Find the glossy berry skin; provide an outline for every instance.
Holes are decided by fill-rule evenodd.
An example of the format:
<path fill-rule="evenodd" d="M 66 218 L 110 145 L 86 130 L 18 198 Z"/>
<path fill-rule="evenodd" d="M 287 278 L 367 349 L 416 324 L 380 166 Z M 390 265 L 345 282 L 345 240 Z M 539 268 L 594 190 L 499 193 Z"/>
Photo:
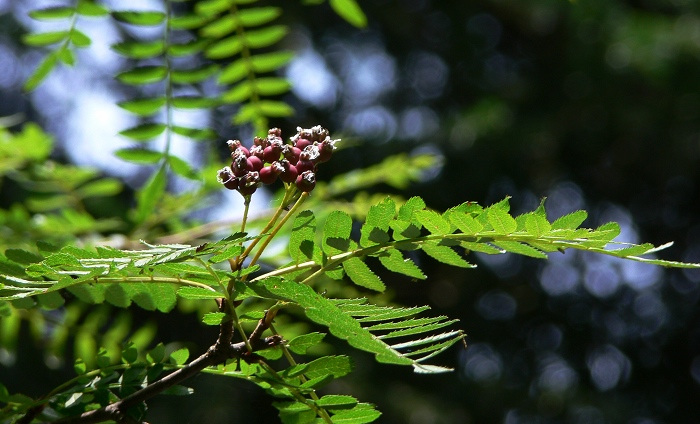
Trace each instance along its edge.
<path fill-rule="evenodd" d="M 328 139 L 319 144 L 319 154 L 318 161 L 321 163 L 327 162 L 330 159 L 335 148 L 332 142 Z"/>
<path fill-rule="evenodd" d="M 291 183 L 296 181 L 298 174 L 298 172 L 295 166 L 290 164 L 288 160 L 284 160 L 280 162 L 283 167 L 283 172 L 278 176 L 282 181 L 286 183 Z"/>
<path fill-rule="evenodd" d="M 258 171 L 258 172 L 263 168 L 264 164 L 262 160 L 259 157 L 255 156 L 251 156 L 247 158 L 247 160 L 249 169 L 253 171 Z"/>
<path fill-rule="evenodd" d="M 273 144 L 265 148 L 263 152 L 263 160 L 268 163 L 271 163 L 275 161 L 279 160 L 282 149 L 280 145 Z"/>
<path fill-rule="evenodd" d="M 299 174 L 295 182 L 298 189 L 303 192 L 309 192 L 313 190 L 316 184 L 315 174 L 311 171 L 306 171 L 300 174 Z"/>
<path fill-rule="evenodd" d="M 240 179 L 240 185 L 238 191 L 244 196 L 253 194 L 257 189 L 260 184 L 260 180 L 259 173 L 255 171 L 250 171 L 245 176 Z"/>
<path fill-rule="evenodd" d="M 275 182 L 278 177 L 278 173 L 276 173 L 272 166 L 267 166 L 262 168 L 259 172 L 260 180 L 263 184 L 269 185 Z"/>
<path fill-rule="evenodd" d="M 249 165 L 248 160 L 245 156 L 239 155 L 234 158 L 231 167 L 233 174 L 237 177 L 241 177 L 248 173 L 250 169 Z"/>
<path fill-rule="evenodd" d="M 313 171 L 315 166 L 314 163 L 309 160 L 305 160 L 301 159 L 295 165 L 298 172 L 300 174 L 307 171 Z"/>
<path fill-rule="evenodd" d="M 282 152 L 284 156 L 285 159 L 292 163 L 296 163 L 299 159 L 301 152 L 302 151 L 298 148 L 293 146 L 287 145 L 286 144 L 283 148 Z"/>
<path fill-rule="evenodd" d="M 309 140 L 304 138 L 301 138 L 296 141 L 295 146 L 301 150 L 304 150 L 304 148 L 312 144 L 313 143 Z"/>

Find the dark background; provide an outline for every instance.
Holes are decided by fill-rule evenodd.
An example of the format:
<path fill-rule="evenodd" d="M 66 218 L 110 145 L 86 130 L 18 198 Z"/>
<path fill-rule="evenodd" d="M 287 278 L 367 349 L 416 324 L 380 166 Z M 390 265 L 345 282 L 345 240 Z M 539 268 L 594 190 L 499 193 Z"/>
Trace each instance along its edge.
<path fill-rule="evenodd" d="M 360 143 L 357 147 L 339 152 L 324 178 L 377 163 L 388 154 L 429 150 L 443 157 L 440 172 L 400 193 L 387 186 L 377 187 L 378 191 L 422 196 L 430 207 L 442 210 L 471 199 L 487 206 L 510 194 L 514 213 L 533 210 L 545 195 L 551 219 L 580 208 L 590 211 L 585 226 L 593 227 L 615 219 L 624 227 L 620 241 L 676 242 L 659 256 L 669 260 L 700 261 L 700 204 L 697 175 L 700 142 L 700 6 L 692 0 L 586 1 L 527 0 L 445 1 L 361 1 L 369 22 L 368 29 L 357 30 L 340 19 L 326 4 L 314 7 L 285 1 L 283 21 L 294 29 L 285 44 L 309 53 L 290 76 L 301 96 L 284 98 L 300 111 L 293 119 L 272 122 L 286 130 L 319 123 Z M 454 373 L 434 376 L 413 375 L 409 369 L 375 364 L 370 356 L 352 351 L 358 369 L 329 389 L 376 403 L 384 414 L 380 423 L 700 423 L 700 328 L 698 272 L 652 268 L 571 252 L 541 262 L 512 256 L 470 258 L 480 266 L 475 270 L 447 269 L 426 258 L 420 262 L 430 279 L 422 283 L 396 278 L 388 282 L 397 304 L 432 304 L 434 313 L 459 318 L 470 348 L 454 347 L 432 362 L 456 368 Z M 193 384 L 199 394 L 170 404 L 164 399 L 152 403 L 152 422 L 275 422 L 276 412 L 260 389 L 243 382 L 201 376 Z M 0 90 L 0 116 L 20 111 L 50 127 L 49 117 L 40 113 L 42 97 L 22 95 L 17 85 Z M 23 28 L 9 12 L 0 17 L 4 42 L 14 41 L 17 57 L 27 54 L 16 42 Z M 191 317 L 158 317 L 159 322 L 180 339 L 192 338 Z M 323 75 L 335 82 L 327 86 L 318 82 Z M 331 87 L 310 96 L 310 88 Z M 222 124 L 221 132 L 236 131 Z"/>

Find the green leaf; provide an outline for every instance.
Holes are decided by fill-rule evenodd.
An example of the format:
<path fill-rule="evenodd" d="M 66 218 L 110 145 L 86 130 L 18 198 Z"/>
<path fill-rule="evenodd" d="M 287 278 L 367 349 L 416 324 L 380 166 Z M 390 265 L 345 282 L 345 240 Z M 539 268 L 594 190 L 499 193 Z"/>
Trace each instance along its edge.
<path fill-rule="evenodd" d="M 154 11 L 114 11 L 111 16 L 117 21 L 133 25 L 144 26 L 152 26 L 161 24 L 165 19 L 166 15 L 162 12 Z"/>
<path fill-rule="evenodd" d="M 120 82 L 131 85 L 142 85 L 154 83 L 164 80 L 168 73 L 167 68 L 163 66 L 144 66 L 140 67 L 137 67 L 119 74 L 116 77 Z"/>
<path fill-rule="evenodd" d="M 273 71 L 288 63 L 295 55 L 293 51 L 277 51 L 275 52 L 254 55 L 250 58 L 250 62 L 252 65 L 253 70 L 260 73 Z"/>
<path fill-rule="evenodd" d="M 171 73 L 171 78 L 172 82 L 180 84 L 189 84 L 201 82 L 213 76 L 219 69 L 218 65 L 214 64 L 209 64 L 201 67 L 187 70 L 173 70 Z"/>
<path fill-rule="evenodd" d="M 109 14 L 108 10 L 102 6 L 97 4 L 92 0 L 79 0 L 77 4 L 76 9 L 77 13 L 84 16 L 96 17 L 105 16 Z"/>
<path fill-rule="evenodd" d="M 119 102 L 116 104 L 121 108 L 137 115 L 142 116 L 149 116 L 159 112 L 164 105 L 166 101 L 164 97 L 158 97 L 156 98 L 147 98 L 135 99 Z"/>
<path fill-rule="evenodd" d="M 325 336 L 325 333 L 313 332 L 298 336 L 287 343 L 287 348 L 294 353 L 301 354 L 305 354 L 309 348 L 318 344 L 322 341 Z"/>
<path fill-rule="evenodd" d="M 72 49 L 66 48 L 59 48 L 55 53 L 60 61 L 69 66 L 74 66 L 76 62 L 75 54 Z"/>
<path fill-rule="evenodd" d="M 58 57 L 56 53 L 51 53 L 44 58 L 34 70 L 27 80 L 24 84 L 24 89 L 28 91 L 34 90 L 51 72 L 56 65 Z"/>
<path fill-rule="evenodd" d="M 170 155 L 168 158 L 168 162 L 173 172 L 178 175 L 184 177 L 188 179 L 197 181 L 201 179 L 201 176 L 199 172 L 190 166 L 188 162 L 176 156 Z"/>
<path fill-rule="evenodd" d="M 225 67 L 222 71 L 217 80 L 220 85 L 227 84 L 231 84 L 240 80 L 247 76 L 249 71 L 249 67 L 251 62 L 243 58 L 241 58 L 233 62 Z"/>
<path fill-rule="evenodd" d="M 451 227 L 449 222 L 444 219 L 441 215 L 433 211 L 427 210 L 419 210 L 414 213 L 416 218 L 431 234 L 442 235 L 450 233 Z"/>
<path fill-rule="evenodd" d="M 218 13 L 223 12 L 229 9 L 232 3 L 232 0 L 208 0 L 197 2 L 195 6 L 195 10 L 198 15 L 214 15 Z"/>
<path fill-rule="evenodd" d="M 155 164 L 159 162 L 163 157 L 163 153 L 146 149 L 127 148 L 129 149 L 121 149 L 115 152 L 116 156 L 123 160 L 139 164 Z"/>
<path fill-rule="evenodd" d="M 111 49 L 122 56 L 135 59 L 140 59 L 156 57 L 162 55 L 165 50 L 165 45 L 163 40 L 156 40 L 151 42 L 139 41 L 130 41 L 112 44 Z"/>
<path fill-rule="evenodd" d="M 57 31 L 53 32 L 50 32 L 27 34 L 22 37 L 22 41 L 26 44 L 30 46 L 44 46 L 54 44 L 63 41 L 69 37 L 69 31 Z"/>
<path fill-rule="evenodd" d="M 541 251 L 525 244 L 514 241 L 498 241 L 492 243 L 508 252 L 519 254 L 536 258 L 546 259 L 547 255 Z"/>
<path fill-rule="evenodd" d="M 272 21 L 281 15 L 282 11 L 280 7 L 258 7 L 254 8 L 249 8 L 240 10 L 237 17 L 240 23 L 244 26 L 248 27 L 262 25 Z"/>
<path fill-rule="evenodd" d="M 188 56 L 196 54 L 202 51 L 211 41 L 207 39 L 194 39 L 190 41 L 185 43 L 171 43 L 168 47 L 168 54 L 173 57 L 177 57 Z"/>
<path fill-rule="evenodd" d="M 188 14 L 186 15 L 171 17 L 169 22 L 171 29 L 193 29 L 198 28 L 205 24 L 209 19 L 208 17 L 195 14 Z M 197 3 L 198 6 L 201 3 Z"/>
<path fill-rule="evenodd" d="M 81 48 L 89 46 L 91 43 L 91 39 L 85 34 L 77 29 L 73 28 L 70 33 L 70 39 L 73 44 L 77 47 L 81 47 Z"/>
<path fill-rule="evenodd" d="M 136 195 L 137 205 L 135 221 L 140 223 L 146 220 L 150 214 L 154 212 L 156 205 L 160 200 L 165 191 L 167 180 L 166 166 L 161 166 L 158 171 L 153 174 L 140 190 L 137 191 Z"/>
<path fill-rule="evenodd" d="M 205 49 L 205 57 L 212 59 L 221 59 L 230 57 L 236 55 L 242 50 L 243 44 L 241 38 L 235 35 L 214 43 Z"/>
<path fill-rule="evenodd" d="M 200 35 L 204 37 L 214 38 L 219 39 L 235 31 L 238 26 L 238 21 L 235 15 L 226 14 L 209 23 L 200 29 Z"/>
<path fill-rule="evenodd" d="M 551 230 L 562 229 L 576 229 L 584 222 L 588 215 L 586 211 L 582 210 L 579 210 L 563 216 L 555 220 L 551 225 Z"/>
<path fill-rule="evenodd" d="M 325 395 L 315 402 L 317 406 L 328 409 L 349 409 L 353 407 L 358 404 L 358 400 L 352 396 L 346 395 Z"/>
<path fill-rule="evenodd" d="M 28 264 L 41 262 L 45 258 L 38 254 L 24 250 L 12 248 L 5 251 L 5 256 L 9 259 L 16 263 L 21 264 L 28 265 Z M 8 272 L 3 270 L 2 272 Z"/>
<path fill-rule="evenodd" d="M 216 133 L 213 130 L 204 128 L 205 129 L 194 128 L 179 126 L 173 126 L 172 129 L 175 133 L 198 141 L 203 140 L 212 140 L 218 137 Z"/>
<path fill-rule="evenodd" d="M 240 124 L 253 121 L 256 118 L 260 116 L 275 117 L 283 117 L 293 115 L 295 111 L 292 107 L 281 101 L 263 100 L 256 103 L 251 103 L 244 105 L 234 117 L 232 120 L 234 124 Z"/>
<path fill-rule="evenodd" d="M 376 410 L 373 408 L 364 408 L 362 409 L 355 409 L 348 411 L 342 411 L 335 414 L 332 418 L 334 424 L 364 424 L 373 422 L 381 416 L 381 412 Z"/>
<path fill-rule="evenodd" d="M 535 237 L 539 237 L 543 235 L 548 233 L 551 229 L 551 225 L 543 215 L 527 214 L 525 221 L 525 227 L 527 232 L 531 235 Z"/>
<path fill-rule="evenodd" d="M 119 134 L 123 136 L 131 139 L 137 141 L 147 141 L 152 139 L 158 136 L 164 132 L 166 128 L 166 124 L 156 123 L 146 123 L 124 130 L 120 131 Z"/>
<path fill-rule="evenodd" d="M 225 296 L 222 294 L 213 290 L 205 289 L 200 287 L 182 286 L 177 291 L 177 295 L 183 298 L 188 299 L 193 299 L 197 300 L 206 299 L 219 299 Z"/>
<path fill-rule="evenodd" d="M 152 363 L 157 363 L 162 362 L 165 357 L 165 347 L 163 343 L 159 343 L 147 353 L 147 360 Z"/>
<path fill-rule="evenodd" d="M 506 211 L 502 209 L 491 207 L 487 209 L 487 215 L 488 221 L 491 225 L 496 233 L 500 235 L 505 235 L 513 233 L 517 228 L 517 224 L 514 218 Z"/>
<path fill-rule="evenodd" d="M 358 28 L 365 28 L 367 25 L 367 19 L 364 13 L 355 0 L 330 0 L 330 5 L 336 13 L 349 23 Z"/>
<path fill-rule="evenodd" d="M 311 211 L 306 210 L 299 213 L 295 218 L 293 222 L 292 229 L 288 245 L 289 254 L 296 264 L 312 260 L 320 265 L 322 258 L 322 253 L 319 246 L 314 242 L 316 231 L 316 221 L 315 217 Z"/>
<path fill-rule="evenodd" d="M 245 32 L 243 35 L 245 42 L 249 48 L 260 48 L 269 46 L 283 39 L 288 34 L 288 28 L 283 25 L 277 25 L 275 26 L 271 26 L 256 30 Z"/>
<path fill-rule="evenodd" d="M 184 365 L 189 357 L 189 350 L 185 347 L 184 347 L 175 351 L 170 354 L 170 362 L 176 365 Z"/>
<path fill-rule="evenodd" d="M 401 253 L 401 252 L 395 249 L 391 249 L 384 252 L 378 257 L 382 265 L 390 271 L 403 274 L 413 278 L 421 279 L 425 279 L 426 277 L 420 269 L 414 262 L 409 259 L 405 259 Z"/>
<path fill-rule="evenodd" d="M 463 233 L 469 235 L 475 234 L 479 232 L 483 229 L 483 225 L 478 221 L 471 216 L 467 214 L 457 212 L 449 215 L 450 221 Z"/>
<path fill-rule="evenodd" d="M 325 253 L 330 256 L 340 253 L 346 252 L 350 247 L 350 241 L 349 239 L 352 227 L 352 218 L 346 213 L 342 211 L 333 211 L 328 216 L 324 225 L 323 234 L 322 248 Z"/>
<path fill-rule="evenodd" d="M 205 314 L 202 318 L 202 322 L 206 325 L 219 325 L 224 322 L 231 320 L 231 317 L 222 312 L 211 312 Z"/>
<path fill-rule="evenodd" d="M 431 243 L 424 243 L 419 247 L 427 254 L 433 258 L 443 263 L 454 266 L 466 268 L 473 268 L 476 266 L 466 261 L 456 252 L 450 247 Z"/>
<path fill-rule="evenodd" d="M 329 375 L 335 378 L 340 378 L 350 373 L 353 368 L 353 362 L 348 356 L 325 356 L 312 361 L 306 364 L 304 374 L 311 379 L 322 377 Z"/>
<path fill-rule="evenodd" d="M 253 94 L 253 81 L 247 80 L 239 83 L 234 86 L 230 89 L 223 93 L 221 97 L 222 102 L 229 103 L 240 103 L 245 101 L 249 99 Z M 252 107 L 250 111 L 255 111 Z"/>
<path fill-rule="evenodd" d="M 57 6 L 53 7 L 49 7 L 40 9 L 33 10 L 29 12 L 29 16 L 33 18 L 33 19 L 42 20 L 65 19 L 73 16 L 75 12 L 74 8 L 68 7 Z"/>
<path fill-rule="evenodd" d="M 286 92 L 290 90 L 291 85 L 289 81 L 283 78 L 271 77 L 266 78 L 259 78 L 255 80 L 255 86 L 258 94 L 265 96 L 269 96 L 278 95 Z"/>
<path fill-rule="evenodd" d="M 82 186 L 77 190 L 77 194 L 84 198 L 91 197 L 100 197 L 116 195 L 122 191 L 123 187 L 119 180 L 112 178 L 103 178 L 98 180 L 90 182 Z"/>
<path fill-rule="evenodd" d="M 377 291 L 382 292 L 386 289 L 386 287 L 379 277 L 359 258 L 353 257 L 346 260 L 342 263 L 343 268 L 350 279 L 356 284 L 362 287 Z"/>

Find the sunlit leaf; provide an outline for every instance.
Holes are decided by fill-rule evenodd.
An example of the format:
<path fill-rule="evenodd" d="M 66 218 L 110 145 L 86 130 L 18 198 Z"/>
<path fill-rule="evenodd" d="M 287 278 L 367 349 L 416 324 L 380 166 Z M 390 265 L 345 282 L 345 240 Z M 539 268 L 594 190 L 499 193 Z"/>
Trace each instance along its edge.
<path fill-rule="evenodd" d="M 355 0 L 329 0 L 330 5 L 336 13 L 349 23 L 359 28 L 363 28 L 367 26 L 367 18 L 362 10 Z"/>
<path fill-rule="evenodd" d="M 188 15 L 176 16 L 170 18 L 169 24 L 172 29 L 191 29 L 198 28 L 205 24 L 209 19 L 208 17 L 195 14 L 186 14 Z"/>
<path fill-rule="evenodd" d="M 201 177 L 200 173 L 190 166 L 188 162 L 176 156 L 170 155 L 168 158 L 169 163 L 173 172 L 178 175 L 193 180 L 199 180 Z"/>
<path fill-rule="evenodd" d="M 247 45 L 251 48 L 260 48 L 269 46 L 279 41 L 286 36 L 288 32 L 288 27 L 281 25 L 275 25 L 252 31 L 248 31 L 243 34 Z"/>
<path fill-rule="evenodd" d="M 123 136 L 131 139 L 137 141 L 147 141 L 156 137 L 164 132 L 166 125 L 159 123 L 146 123 L 124 130 L 123 130 L 118 133 Z"/>
<path fill-rule="evenodd" d="M 256 72 L 269 72 L 275 70 L 288 63 L 294 56 L 294 52 L 288 51 L 277 51 L 268 53 L 254 55 L 250 58 L 250 62 Z"/>
<path fill-rule="evenodd" d="M 121 73 L 116 76 L 118 80 L 126 84 L 135 85 L 142 85 L 149 84 L 161 81 L 166 78 L 168 71 L 166 67 L 162 66 L 144 66 L 140 67 L 137 67 Z"/>
<path fill-rule="evenodd" d="M 205 56 L 211 59 L 221 59 L 233 56 L 239 53 L 243 46 L 242 40 L 236 35 L 235 35 L 214 43 L 213 43 L 205 49 Z"/>
<path fill-rule="evenodd" d="M 173 70 L 171 73 L 171 79 L 174 83 L 183 84 L 189 84 L 201 82 L 214 75 L 217 71 L 219 67 L 215 64 L 209 64 L 197 68 L 185 70 Z"/>
<path fill-rule="evenodd" d="M 77 190 L 77 194 L 83 197 L 88 197 L 111 196 L 115 195 L 122 191 L 123 187 L 119 180 L 111 178 L 103 178 L 98 180 L 90 182 L 82 186 Z"/>
<path fill-rule="evenodd" d="M 111 49 L 123 56 L 136 59 L 155 57 L 163 54 L 165 46 L 163 40 L 156 40 L 151 42 L 135 41 L 131 41 L 118 43 L 111 46 Z"/>
<path fill-rule="evenodd" d="M 77 4 L 76 9 L 77 13 L 84 16 L 89 16 L 94 17 L 101 16 L 105 16 L 109 14 L 109 12 L 104 6 L 97 4 L 92 0 L 79 0 Z"/>
<path fill-rule="evenodd" d="M 165 166 L 161 166 L 158 171 L 153 174 L 140 190 L 137 191 L 136 196 L 137 204 L 135 220 L 137 222 L 142 222 L 148 218 L 148 216 L 154 212 L 156 205 L 160 200 L 165 190 L 167 182 L 167 174 Z"/>
<path fill-rule="evenodd" d="M 57 55 L 52 53 L 48 55 L 41 61 L 37 67 L 33 72 L 27 79 L 24 85 L 24 90 L 30 91 L 36 88 L 48 75 L 52 71 L 55 66 L 57 62 Z"/>
<path fill-rule="evenodd" d="M 112 11 L 112 17 L 117 21 L 133 25 L 144 26 L 152 26 L 161 24 L 165 19 L 165 15 L 163 12 L 153 11 Z"/>
<path fill-rule="evenodd" d="M 73 44 L 78 47 L 86 47 L 91 44 L 91 40 L 86 34 L 74 28 L 70 32 L 70 39 Z"/>
<path fill-rule="evenodd" d="M 119 102 L 116 104 L 121 108 L 137 115 L 142 116 L 149 116 L 159 112 L 164 105 L 166 101 L 164 97 L 156 97 L 154 98 L 147 98 L 135 99 Z"/>
<path fill-rule="evenodd" d="M 50 7 L 39 9 L 33 10 L 29 12 L 29 16 L 33 18 L 33 19 L 42 20 L 65 19 L 74 16 L 75 10 L 70 7 L 56 6 L 54 7 Z"/>
<path fill-rule="evenodd" d="M 275 7 L 258 7 L 256 8 L 249 8 L 240 10 L 237 17 L 241 24 L 245 26 L 255 26 L 267 23 L 275 19 L 280 16 L 282 12 L 281 8 Z"/>
<path fill-rule="evenodd" d="M 173 126 L 172 129 L 176 134 L 182 135 L 187 137 L 198 141 L 203 140 L 212 140 L 218 137 L 214 131 L 210 129 L 204 129 L 187 127 L 179 126 Z"/>
<path fill-rule="evenodd" d="M 170 56 L 177 57 L 193 55 L 202 51 L 210 42 L 209 40 L 205 39 L 193 39 L 192 41 L 185 43 L 171 43 L 168 47 L 168 53 Z"/>
<path fill-rule="evenodd" d="M 30 46 L 44 46 L 57 43 L 67 39 L 69 35 L 69 31 L 57 31 L 53 32 L 36 33 L 27 34 L 22 37 L 22 41 L 26 44 Z"/>

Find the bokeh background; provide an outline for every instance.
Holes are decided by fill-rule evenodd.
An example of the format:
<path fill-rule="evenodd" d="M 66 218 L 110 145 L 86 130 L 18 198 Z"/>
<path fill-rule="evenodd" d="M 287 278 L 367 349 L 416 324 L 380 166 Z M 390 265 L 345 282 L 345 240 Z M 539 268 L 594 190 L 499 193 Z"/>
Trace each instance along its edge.
<path fill-rule="evenodd" d="M 581 208 L 589 211 L 588 228 L 613 220 L 622 224 L 621 242 L 676 242 L 660 257 L 700 263 L 700 3 L 692 0 L 477 0 L 471 1 L 377 0 L 360 2 L 370 24 L 361 31 L 341 20 L 328 6 L 284 1 L 282 21 L 293 29 L 283 44 L 299 53 L 284 72 L 295 87 L 285 99 L 297 109 L 296 117 L 272 122 L 287 131 L 320 123 L 357 145 L 341 152 L 321 178 L 376 164 L 391 153 L 431 151 L 440 157 L 440 167 L 403 192 L 380 186 L 376 191 L 422 196 L 430 207 L 441 210 L 469 200 L 487 205 L 510 195 L 514 213 L 533 210 L 546 195 L 550 219 Z M 332 388 L 378 404 L 386 423 L 506 423 L 648 424 L 700 422 L 700 271 L 664 269 L 571 251 L 543 261 L 513 256 L 471 256 L 479 266 L 476 270 L 447 269 L 426 258 L 420 263 L 430 278 L 424 283 L 397 278 L 388 282 L 395 303 L 433 306 L 433 313 L 459 318 L 470 348 L 454 347 L 436 359 L 438 363 L 456 368 L 454 373 L 434 376 L 413 375 L 408 369 L 375 364 L 369 355 L 352 352 L 358 369 Z M 20 45 L 20 35 L 38 28 L 26 11 L 52 2 L 1 0 L 0 5 L 0 117 L 19 113 L 57 135 L 57 159 L 93 165 L 136 186 L 144 174 L 109 155 L 129 142 L 114 135 L 130 125 L 129 118 L 112 103 L 126 95 L 112 77 L 124 64 L 106 46 L 121 36 L 115 26 L 85 23 L 94 45 L 80 54 L 77 68 L 59 70 L 31 95 L 21 91 L 23 81 L 43 54 Z M 277 422 L 269 397 L 250 384 L 201 376 L 192 384 L 199 395 L 151 404 L 152 422 Z M 29 360 L 39 354 L 29 341 L 12 366 L 0 365 L 2 381 L 14 381 L 24 391 L 37 396 L 47 380 L 61 382 L 67 371 L 45 369 Z M 189 317 L 157 316 L 163 338 L 211 340 L 211 336 Z M 183 114 L 179 119 L 212 120 L 226 139 L 250 130 L 229 127 L 226 110 L 214 115 Z M 159 8 L 159 2 L 113 2 L 118 8 Z M 196 163 L 198 148 L 183 141 L 175 147 Z M 12 194 L 4 190 L 2 202 L 7 205 Z"/>

